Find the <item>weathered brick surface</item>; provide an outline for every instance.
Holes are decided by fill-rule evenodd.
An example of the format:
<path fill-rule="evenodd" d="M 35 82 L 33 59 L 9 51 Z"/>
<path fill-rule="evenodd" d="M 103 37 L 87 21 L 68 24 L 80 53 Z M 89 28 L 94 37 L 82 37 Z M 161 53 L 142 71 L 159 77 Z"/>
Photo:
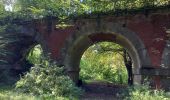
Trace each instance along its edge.
<path fill-rule="evenodd" d="M 138 14 L 122 16 L 106 16 L 104 15 L 99 17 L 97 16 L 92 16 L 85 18 L 78 18 L 65 23 L 69 26 L 63 29 L 55 26 L 59 24 L 56 19 L 51 22 L 50 28 L 46 21 L 37 21 L 33 28 L 36 35 L 34 33 L 34 40 L 41 44 L 45 52 L 51 53 L 51 57 L 56 60 L 59 65 L 65 65 L 68 69 L 69 74 L 73 77 L 76 82 L 78 78 L 79 66 L 79 62 L 83 53 L 88 47 L 96 42 L 103 41 L 110 41 L 115 42 L 122 45 L 127 48 L 131 55 L 134 61 L 134 73 L 136 78 L 136 82 L 138 81 L 142 81 L 140 74 L 140 69 L 144 66 L 158 68 L 170 69 L 170 56 L 169 52 L 170 52 L 168 39 L 166 31 L 168 29 L 170 29 L 170 12 L 164 12 L 158 11 L 160 12 L 152 12 L 146 15 L 147 14 L 138 13 Z M 160 84 L 167 87 L 170 87 L 167 83 L 170 82 L 168 77 L 163 77 L 154 76 L 153 81 L 154 79 L 155 84 L 160 85 Z M 20 61 L 20 58 L 16 59 Z"/>

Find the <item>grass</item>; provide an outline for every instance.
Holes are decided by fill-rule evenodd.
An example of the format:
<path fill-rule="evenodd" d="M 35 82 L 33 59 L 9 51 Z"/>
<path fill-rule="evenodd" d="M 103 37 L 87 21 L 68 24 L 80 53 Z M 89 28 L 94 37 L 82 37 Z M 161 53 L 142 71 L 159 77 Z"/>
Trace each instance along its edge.
<path fill-rule="evenodd" d="M 47 97 L 45 98 L 40 96 L 36 96 L 28 94 L 19 93 L 14 91 L 14 87 L 4 86 L 0 86 L 0 100 L 70 100 L 68 98 L 60 97 L 55 98 L 57 97 L 53 98 L 55 97 Z"/>
<path fill-rule="evenodd" d="M 130 95 L 127 95 L 125 99 L 126 100 L 170 100 L 170 92 L 166 92 L 166 97 L 163 92 L 155 90 L 154 89 L 154 93 L 151 93 L 151 90 L 145 87 L 141 86 L 138 86 L 134 88 L 136 89 L 132 91 L 128 93 L 130 93 Z M 14 91 L 14 87 L 5 86 L 1 86 L 0 89 L 0 100 L 68 100 L 70 99 L 62 98 L 63 97 L 55 98 L 47 98 L 45 99 L 41 97 L 33 96 L 35 95 L 26 94 L 18 93 Z"/>
<path fill-rule="evenodd" d="M 41 96 L 36 96 L 28 94 L 19 93 L 14 91 L 14 87 L 4 86 L 0 86 L 0 100 L 69 100 L 66 98 L 61 97 L 55 98 L 51 97 L 47 98 L 39 97 Z"/>
<path fill-rule="evenodd" d="M 1 86 L 0 89 L 0 100 L 40 100 L 40 98 L 32 95 L 18 93 L 14 91 L 14 87 L 5 86 Z"/>
<path fill-rule="evenodd" d="M 144 84 L 142 85 L 136 85 L 132 87 L 129 87 L 127 94 L 125 96 L 125 100 L 170 100 L 170 96 L 168 91 L 164 92 L 166 91 L 159 89 L 160 90 L 154 89 L 150 89 L 152 88 L 148 85 L 144 85 Z"/>

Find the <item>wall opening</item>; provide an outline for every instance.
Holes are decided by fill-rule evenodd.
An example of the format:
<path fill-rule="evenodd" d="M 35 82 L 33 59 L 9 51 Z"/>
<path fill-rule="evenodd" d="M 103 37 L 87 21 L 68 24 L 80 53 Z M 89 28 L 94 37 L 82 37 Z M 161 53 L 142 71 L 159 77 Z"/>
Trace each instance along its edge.
<path fill-rule="evenodd" d="M 40 58 L 43 52 L 42 47 L 41 49 L 41 45 L 37 44 L 38 45 L 33 45 L 29 48 L 28 49 L 24 49 L 22 54 L 22 58 L 20 58 L 20 60 L 16 63 L 14 68 L 16 68 L 12 70 L 15 75 L 20 76 L 18 75 L 22 75 L 26 72 L 29 71 L 31 67 L 32 67 L 36 64 L 40 64 Z"/>
<path fill-rule="evenodd" d="M 95 43 L 88 48 L 83 54 L 80 61 L 80 68 L 79 77 L 84 83 L 97 82 L 111 83 L 117 85 L 115 84 L 124 85 L 131 85 L 133 84 L 133 80 L 132 69 L 133 66 L 131 58 L 128 54 L 125 48 L 122 46 L 113 42 L 110 42 L 105 41 L 101 42 Z"/>
<path fill-rule="evenodd" d="M 31 48 L 29 52 L 26 56 L 26 60 L 31 64 L 33 65 L 38 64 L 40 64 L 41 61 L 40 60 L 41 57 L 43 52 L 42 48 L 40 44 L 39 44 L 37 45 L 36 45 L 32 48 Z"/>
<path fill-rule="evenodd" d="M 142 77 L 140 73 L 140 69 L 142 65 L 141 65 L 141 61 L 143 61 L 144 61 L 143 59 L 145 55 L 146 52 L 144 51 L 142 51 L 142 53 L 138 51 L 135 46 L 140 47 L 144 46 L 137 41 L 134 43 L 138 43 L 138 45 L 134 45 L 128 38 L 118 34 L 112 33 L 92 33 L 94 34 L 83 35 L 78 38 L 79 39 L 74 40 L 74 42 L 68 50 L 66 57 L 65 62 L 64 61 L 68 74 L 72 80 L 76 83 L 81 83 L 80 76 L 79 72 L 81 71 L 80 66 L 82 56 L 87 49 L 91 46 L 97 43 L 105 41 L 109 42 L 113 42 L 120 45 L 127 51 L 129 56 L 130 56 L 131 60 L 133 63 L 132 73 L 133 75 L 133 84 L 141 84 L 142 80 Z M 142 63 L 143 65 L 144 63 L 142 62 Z"/>

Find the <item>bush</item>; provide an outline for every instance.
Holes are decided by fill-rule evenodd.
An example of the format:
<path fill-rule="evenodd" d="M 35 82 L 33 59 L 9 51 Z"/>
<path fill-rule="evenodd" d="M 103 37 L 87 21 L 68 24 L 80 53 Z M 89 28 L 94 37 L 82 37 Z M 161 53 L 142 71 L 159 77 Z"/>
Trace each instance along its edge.
<path fill-rule="evenodd" d="M 61 99 L 62 97 L 69 98 L 78 98 L 81 94 L 81 90 L 77 87 L 75 85 L 71 79 L 67 76 L 64 73 L 63 67 L 59 67 L 55 65 L 57 64 L 53 62 L 43 57 L 42 56 L 41 64 L 37 64 L 33 67 L 31 68 L 30 72 L 26 73 L 16 84 L 16 90 L 21 93 L 30 93 L 28 94 L 39 96 L 43 98 L 48 99 L 54 98 L 56 99 L 60 98 Z"/>
<path fill-rule="evenodd" d="M 156 90 L 152 89 L 147 85 L 137 85 L 133 87 L 131 87 L 129 88 L 127 93 L 127 91 L 126 91 L 124 96 L 125 98 L 125 100 L 170 100 L 170 98 L 167 97 L 165 92 L 162 90 Z"/>

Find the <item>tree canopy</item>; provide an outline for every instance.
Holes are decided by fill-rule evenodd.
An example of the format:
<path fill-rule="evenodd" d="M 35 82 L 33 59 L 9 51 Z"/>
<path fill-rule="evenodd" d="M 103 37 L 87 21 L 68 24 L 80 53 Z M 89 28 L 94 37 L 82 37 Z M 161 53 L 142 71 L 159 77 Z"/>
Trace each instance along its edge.
<path fill-rule="evenodd" d="M 87 14 L 97 12 L 104 12 L 120 10 L 125 9 L 137 9 L 142 8 L 155 7 L 164 6 L 169 4 L 169 0 L 1 0 L 1 1 L 3 4 L 11 6 L 13 10 L 11 11 L 19 12 L 23 14 L 24 15 L 25 13 L 28 17 L 28 15 L 33 18 L 42 18 L 47 16 L 62 17 L 66 17 L 71 16 L 69 15 L 75 16 L 83 14 Z M 2 10 L 1 6 L 0 7 Z"/>

